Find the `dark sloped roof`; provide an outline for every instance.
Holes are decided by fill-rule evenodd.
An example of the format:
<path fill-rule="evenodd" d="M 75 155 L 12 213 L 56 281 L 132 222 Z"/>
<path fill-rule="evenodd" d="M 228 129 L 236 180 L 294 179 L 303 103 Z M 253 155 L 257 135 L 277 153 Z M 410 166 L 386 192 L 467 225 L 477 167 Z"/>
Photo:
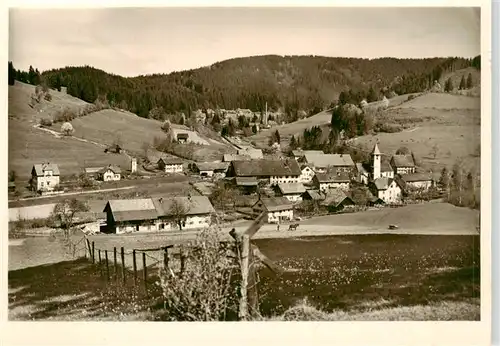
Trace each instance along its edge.
<path fill-rule="evenodd" d="M 304 156 L 307 162 L 315 167 L 319 167 L 323 168 L 328 167 L 336 167 L 355 166 L 354 162 L 349 154 L 328 154 L 306 153 Z"/>
<path fill-rule="evenodd" d="M 185 196 L 181 196 L 177 197 L 152 198 L 153 202 L 158 212 L 159 216 L 172 216 L 172 206 L 174 205 L 174 201 L 177 201 L 184 209 L 186 215 L 192 215 L 207 214 L 212 213 L 215 211 L 207 196 L 193 196 L 189 197 Z"/>
<path fill-rule="evenodd" d="M 298 176 L 301 174 L 301 170 L 298 164 L 295 160 L 275 160 L 259 159 L 261 160 L 241 161 L 233 161 L 232 163 L 234 170 L 236 176 L 254 176 L 258 177 L 277 176 Z"/>
<path fill-rule="evenodd" d="M 229 167 L 229 163 L 227 162 L 204 162 L 200 163 L 195 163 L 196 167 L 201 171 L 206 171 L 221 170 L 225 170 Z"/>
<path fill-rule="evenodd" d="M 110 165 L 105 167 L 104 167 L 98 172 L 103 173 L 104 173 L 110 170 L 114 173 L 121 173 L 121 171 L 120 167 L 114 165 Z"/>
<path fill-rule="evenodd" d="M 266 198 L 262 197 L 260 199 L 265 209 L 269 212 L 285 210 L 293 209 L 293 203 L 289 201 L 286 197 L 270 197 Z M 257 203 L 259 202 L 258 200 Z"/>
<path fill-rule="evenodd" d="M 432 181 L 432 178 L 430 174 L 422 173 L 415 173 L 413 174 L 409 174 L 401 175 L 401 179 L 406 183 L 411 182 Z"/>
<path fill-rule="evenodd" d="M 188 133 L 178 133 L 177 135 L 177 139 L 188 139 L 189 135 Z"/>
<path fill-rule="evenodd" d="M 347 204 L 354 204 L 354 203 L 351 198 L 346 195 L 342 190 L 338 189 L 330 189 L 325 195 L 325 197 L 321 202 L 322 205 L 334 206 L 336 207 L 342 203 L 344 202 Z"/>
<path fill-rule="evenodd" d="M 159 216 L 151 198 L 146 198 L 144 199 L 133 199 L 111 200 L 106 204 L 105 211 L 108 206 L 116 222 L 130 221 L 149 220 L 155 219 Z"/>
<path fill-rule="evenodd" d="M 414 167 L 415 165 L 413 159 L 411 155 L 394 155 L 392 158 L 392 160 L 393 164 L 397 167 Z"/>
<path fill-rule="evenodd" d="M 256 178 L 252 177 L 236 177 L 235 179 L 237 187 L 238 186 L 256 186 L 258 185 L 258 181 Z"/>
<path fill-rule="evenodd" d="M 301 194 L 305 192 L 305 188 L 302 183 L 280 183 L 282 184 L 278 184 L 278 186 L 282 194 Z"/>
<path fill-rule="evenodd" d="M 306 193 L 310 196 L 312 200 L 320 200 L 324 199 L 324 195 L 319 192 L 320 191 L 314 190 L 307 190 Z"/>
<path fill-rule="evenodd" d="M 223 161 L 227 162 L 236 161 L 244 161 L 251 160 L 251 157 L 248 155 L 229 154 L 224 154 L 223 157 Z"/>
<path fill-rule="evenodd" d="M 44 171 L 52 171 L 53 173 L 53 175 L 60 175 L 60 173 L 59 168 L 57 164 L 45 163 L 43 164 L 35 164 L 33 167 L 32 172 L 34 171 L 37 176 L 42 176 L 44 175 Z"/>
<path fill-rule="evenodd" d="M 181 158 L 175 157 L 163 157 L 159 159 L 157 163 L 161 162 L 162 160 L 165 165 L 176 165 L 183 164 L 183 160 Z"/>
<path fill-rule="evenodd" d="M 322 183 L 337 182 L 339 183 L 350 182 L 349 174 L 343 173 L 338 174 L 334 172 L 328 172 L 326 173 L 316 173 L 315 176 L 318 182 Z"/>

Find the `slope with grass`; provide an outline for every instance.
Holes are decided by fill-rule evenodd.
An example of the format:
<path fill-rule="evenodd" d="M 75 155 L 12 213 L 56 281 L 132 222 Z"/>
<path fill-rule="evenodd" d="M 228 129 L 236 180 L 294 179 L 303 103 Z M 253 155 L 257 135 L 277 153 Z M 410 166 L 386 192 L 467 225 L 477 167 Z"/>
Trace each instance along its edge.
<path fill-rule="evenodd" d="M 144 143 L 152 144 L 154 137 L 164 138 L 165 134 L 161 129 L 161 123 L 158 121 L 141 118 L 129 112 L 107 109 L 73 120 L 72 124 L 75 130 L 73 135 L 79 139 L 68 137 L 58 138 L 52 134 L 32 127 L 44 118 L 51 119 L 58 110 L 69 109 L 76 112 L 90 104 L 61 92 L 50 90 L 52 97 L 51 101 L 44 100 L 30 108 L 31 95 L 35 93 L 35 87 L 27 84 L 16 82 L 14 86 L 9 86 L 9 170 L 15 170 L 18 176 L 24 180 L 30 176 L 32 164 L 42 162 L 51 162 L 59 164 L 62 176 L 81 173 L 84 167 L 114 164 L 126 170 L 129 166 L 129 158 L 125 155 L 109 154 L 104 153 L 103 146 L 111 144 L 118 138 L 125 150 L 135 155 L 143 155 L 142 147 Z M 174 128 L 190 132 L 190 136 L 206 142 L 206 146 L 200 146 L 198 154 L 202 158 L 213 156 L 220 157 L 232 148 L 213 139 L 209 139 L 180 125 L 173 125 Z M 54 124 L 50 129 L 60 131 L 60 124 Z"/>
<path fill-rule="evenodd" d="M 394 133 L 380 133 L 373 135 L 368 135 L 353 139 L 350 144 L 356 147 L 360 147 L 370 151 L 378 140 L 380 150 L 387 155 L 393 155 L 397 149 L 403 146 L 408 147 L 415 154 L 423 169 L 437 172 L 445 166 L 450 168 L 458 159 L 462 159 L 466 169 L 478 172 L 480 165 L 480 135 L 481 125 L 480 98 L 440 93 L 427 93 L 393 108 L 383 114 L 378 120 L 390 124 L 397 124 L 406 128 L 402 131 Z"/>

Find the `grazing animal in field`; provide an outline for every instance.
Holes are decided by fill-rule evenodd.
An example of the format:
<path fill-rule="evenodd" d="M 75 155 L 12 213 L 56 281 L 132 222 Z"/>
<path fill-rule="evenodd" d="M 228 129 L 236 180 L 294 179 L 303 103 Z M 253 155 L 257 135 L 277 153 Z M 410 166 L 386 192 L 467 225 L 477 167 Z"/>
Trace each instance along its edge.
<path fill-rule="evenodd" d="M 292 224 L 291 226 L 290 224 L 288 230 L 290 231 L 294 231 L 298 228 L 299 224 Z"/>

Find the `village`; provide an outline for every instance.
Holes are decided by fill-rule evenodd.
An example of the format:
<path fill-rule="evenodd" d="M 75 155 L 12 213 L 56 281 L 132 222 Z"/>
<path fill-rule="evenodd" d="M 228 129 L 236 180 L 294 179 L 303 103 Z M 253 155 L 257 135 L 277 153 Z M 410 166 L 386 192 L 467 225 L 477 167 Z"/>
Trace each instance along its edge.
<path fill-rule="evenodd" d="M 401 153 L 383 153 L 377 143 L 372 149 L 369 162 L 354 162 L 350 154 L 327 154 L 319 150 L 290 150 L 279 156 L 263 154 L 263 150 L 239 141 L 237 154 L 224 154 L 218 161 L 204 162 L 193 162 L 171 155 L 163 155 L 155 162 L 149 164 L 149 170 L 164 176 L 186 176 L 198 194 L 156 197 L 148 196 L 132 199 L 115 199 L 106 201 L 105 209 L 79 213 L 83 231 L 95 233 L 167 232 L 208 228 L 216 221 L 224 220 L 226 215 L 233 213 L 233 221 L 238 218 L 251 219 L 263 212 L 267 214 L 266 223 L 276 225 L 277 230 L 295 230 L 302 220 L 316 216 L 359 211 L 376 208 L 395 207 L 440 197 L 432 174 L 421 172 L 415 163 L 411 152 Z M 60 178 L 63 173 L 56 162 L 34 164 L 28 186 L 40 196 L 63 196 L 71 190 L 61 188 Z M 140 178 L 138 159 L 131 156 L 129 167 L 125 168 L 112 165 L 101 167 L 84 167 L 81 176 L 92 186 L 105 182 L 115 182 Z M 184 145 L 189 139 L 189 133 L 177 132 L 175 141 Z M 105 149 L 120 153 L 121 148 L 114 147 Z M 387 225 L 396 229 L 399 225 Z"/>

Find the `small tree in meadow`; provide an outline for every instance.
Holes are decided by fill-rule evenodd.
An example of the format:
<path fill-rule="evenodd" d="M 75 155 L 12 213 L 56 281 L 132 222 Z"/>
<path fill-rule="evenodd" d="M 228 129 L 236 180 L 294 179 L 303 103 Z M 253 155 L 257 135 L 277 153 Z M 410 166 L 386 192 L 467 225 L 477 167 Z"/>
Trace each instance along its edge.
<path fill-rule="evenodd" d="M 89 210 L 89 208 L 86 203 L 83 202 L 74 198 L 63 201 L 55 205 L 51 215 L 52 220 L 58 223 L 63 230 L 65 238 L 69 238 L 72 229 L 74 224 L 74 217 L 76 213 L 81 212 L 85 212 Z"/>
<path fill-rule="evenodd" d="M 199 234 L 196 239 L 182 249 L 186 262 L 184 272 L 176 273 L 168 268 L 160 269 L 160 284 L 162 288 L 164 307 L 163 320 L 178 321 L 216 321 L 225 320 L 227 315 L 237 313 L 238 295 L 237 288 L 231 284 L 231 280 L 237 270 L 235 260 L 228 256 L 228 250 L 223 246 L 217 229 L 207 229 Z"/>
<path fill-rule="evenodd" d="M 64 122 L 61 127 L 61 131 L 64 135 L 69 136 L 74 133 L 74 129 L 71 123 L 67 122 Z"/>

